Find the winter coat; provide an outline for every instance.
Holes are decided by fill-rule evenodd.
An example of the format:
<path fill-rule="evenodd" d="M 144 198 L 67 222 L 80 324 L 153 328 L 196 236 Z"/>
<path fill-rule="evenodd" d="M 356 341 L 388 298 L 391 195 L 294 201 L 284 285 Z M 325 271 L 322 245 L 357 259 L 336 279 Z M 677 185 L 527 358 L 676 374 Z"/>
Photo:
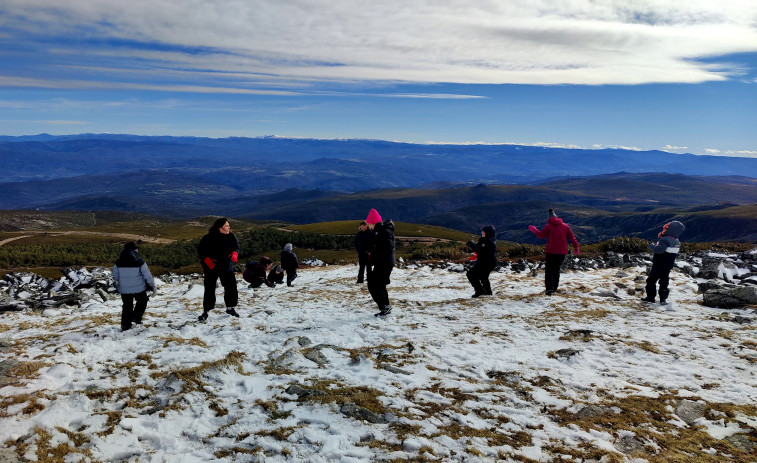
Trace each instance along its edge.
<path fill-rule="evenodd" d="M 275 286 L 267 277 L 266 273 L 267 269 L 264 263 L 257 262 L 253 264 L 248 263 L 243 273 L 243 279 L 255 288 L 262 286 L 264 284 L 270 287 Z"/>
<path fill-rule="evenodd" d="M 395 228 L 391 218 L 375 225 L 373 230 L 369 235 L 368 251 L 370 255 L 370 262 L 373 266 L 392 267 L 395 265 L 395 241 L 394 232 Z"/>
<path fill-rule="evenodd" d="M 673 268 L 675 260 L 680 250 L 680 242 L 678 238 L 685 229 L 685 226 L 680 222 L 674 221 L 669 224 L 663 236 L 655 243 L 648 246 L 654 252 L 653 261 L 653 265 L 665 269 L 669 270 Z"/>
<path fill-rule="evenodd" d="M 205 235 L 201 240 L 198 246 L 198 253 L 204 269 L 207 273 L 209 269 L 204 261 L 206 257 L 216 261 L 214 269 L 217 273 L 234 272 L 234 262 L 231 261 L 231 254 L 234 252 L 240 253 L 239 245 L 237 240 L 233 233 L 225 234 L 215 231 Z"/>
<path fill-rule="evenodd" d="M 558 254 L 565 255 L 568 253 L 567 240 L 571 241 L 574 253 L 579 253 L 579 244 L 570 227 L 561 220 L 563 219 L 556 217 L 549 217 L 547 223 L 543 229 L 539 230 L 535 227 L 529 229 L 538 237 L 543 239 L 547 238 L 547 242 L 545 250 L 547 254 Z"/>
<path fill-rule="evenodd" d="M 113 268 L 113 276 L 120 294 L 140 294 L 148 289 L 152 290 L 155 289 L 155 283 L 147 265 L 137 254 L 134 250 L 122 251 Z"/>
<path fill-rule="evenodd" d="M 370 237 L 370 230 L 363 231 L 357 231 L 355 238 L 355 248 L 359 256 L 364 256 L 368 252 L 368 248 Z"/>
<path fill-rule="evenodd" d="M 468 245 L 476 254 L 476 260 L 474 264 L 474 267 L 484 270 L 491 271 L 497 266 L 497 254 L 496 235 L 492 227 L 487 227 L 483 230 L 485 235 L 477 240 L 479 241 L 474 244 L 471 240 Z"/>
<path fill-rule="evenodd" d="M 281 264 L 282 269 L 288 272 L 292 272 L 298 268 L 298 262 L 296 254 L 291 251 L 282 251 L 280 256 Z"/>

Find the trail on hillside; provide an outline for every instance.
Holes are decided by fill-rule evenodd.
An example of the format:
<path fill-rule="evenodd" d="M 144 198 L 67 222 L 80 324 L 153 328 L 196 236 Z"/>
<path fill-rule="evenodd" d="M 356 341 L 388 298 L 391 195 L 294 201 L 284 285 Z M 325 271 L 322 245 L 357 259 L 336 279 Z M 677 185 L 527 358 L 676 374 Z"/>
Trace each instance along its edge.
<path fill-rule="evenodd" d="M 0 246 L 2 246 L 13 241 L 42 234 L 50 236 L 73 235 L 110 237 L 133 241 L 140 241 L 144 243 L 167 244 L 174 243 L 176 240 L 164 238 L 160 238 L 142 235 L 123 233 L 116 233 L 89 231 L 82 231 L 77 230 L 73 231 L 62 231 L 58 232 L 40 231 L 28 231 L 29 234 L 10 238 L 0 241 Z"/>

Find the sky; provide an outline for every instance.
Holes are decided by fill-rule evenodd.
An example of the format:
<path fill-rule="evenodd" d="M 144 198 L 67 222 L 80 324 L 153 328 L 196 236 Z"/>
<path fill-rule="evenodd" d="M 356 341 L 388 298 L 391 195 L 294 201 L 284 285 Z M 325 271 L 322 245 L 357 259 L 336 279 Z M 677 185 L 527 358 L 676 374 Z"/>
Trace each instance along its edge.
<path fill-rule="evenodd" d="M 279 135 L 287 137 L 380 139 L 419 143 L 509 143 L 588 148 L 662 149 L 670 152 L 757 157 L 757 3 L 752 0 L 585 0 L 431 1 L 129 0 L 67 0 L 0 0 L 0 135 L 96 133 L 222 137 Z"/>

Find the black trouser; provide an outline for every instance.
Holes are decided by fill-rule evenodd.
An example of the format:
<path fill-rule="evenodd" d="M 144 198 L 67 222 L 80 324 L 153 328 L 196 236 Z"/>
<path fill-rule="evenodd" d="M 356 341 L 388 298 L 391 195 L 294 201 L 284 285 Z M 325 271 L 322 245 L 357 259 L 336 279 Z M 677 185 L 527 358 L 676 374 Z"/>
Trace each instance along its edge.
<path fill-rule="evenodd" d="M 297 271 L 296 269 L 292 269 L 290 270 L 286 270 L 286 276 L 287 286 L 291 286 L 292 282 L 297 278 Z"/>
<path fill-rule="evenodd" d="M 560 275 L 560 268 L 566 256 L 562 254 L 546 254 L 545 277 L 545 291 L 552 292 L 556 291 L 559 285 Z"/>
<path fill-rule="evenodd" d="M 367 284 L 370 294 L 377 305 L 380 310 L 390 305 L 388 293 L 386 286 L 390 283 L 390 276 L 394 266 L 374 265 L 373 267 L 367 269 Z"/>
<path fill-rule="evenodd" d="M 364 275 L 367 269 L 369 272 L 371 267 L 369 257 L 366 255 L 359 255 L 359 268 L 357 282 L 362 284 L 364 280 Z"/>
<path fill-rule="evenodd" d="M 646 281 L 646 297 L 650 300 L 654 300 L 658 291 L 656 287 L 658 280 L 659 282 L 659 291 L 660 301 L 665 301 L 669 294 L 669 275 L 672 268 L 667 266 L 653 264 Z"/>
<path fill-rule="evenodd" d="M 127 330 L 131 328 L 132 323 L 141 323 L 147 306 L 148 298 L 146 291 L 134 294 L 121 294 L 122 302 L 123 302 L 121 320 L 121 326 L 122 330 Z M 136 307 L 133 305 L 136 299 Z"/>
<path fill-rule="evenodd" d="M 219 279 L 224 289 L 224 301 L 227 308 L 236 306 L 238 302 L 238 297 L 237 284 L 234 272 L 230 271 L 219 273 L 215 270 L 210 270 L 206 269 L 204 276 L 204 289 L 203 308 L 206 313 L 215 308 L 216 297 L 215 293 L 217 282 Z"/>
<path fill-rule="evenodd" d="M 491 295 L 492 293 L 489 279 L 489 275 L 492 269 L 475 265 L 470 268 L 466 274 L 467 277 L 474 289 L 476 294 L 481 295 Z"/>

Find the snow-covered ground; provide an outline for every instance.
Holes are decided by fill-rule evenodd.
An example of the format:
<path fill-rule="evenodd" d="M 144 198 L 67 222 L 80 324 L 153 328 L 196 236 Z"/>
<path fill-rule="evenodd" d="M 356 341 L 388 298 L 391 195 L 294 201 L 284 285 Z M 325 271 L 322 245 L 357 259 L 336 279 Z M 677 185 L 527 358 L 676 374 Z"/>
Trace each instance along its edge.
<path fill-rule="evenodd" d="M 240 320 L 224 314 L 220 288 L 217 308 L 206 323 L 197 323 L 202 297 L 202 281 L 160 283 L 158 295 L 150 300 L 144 326 L 120 332 L 120 299 L 61 310 L 10 312 L 0 315 L 0 358 L 11 376 L 0 383 L 0 438 L 6 457 L 13 453 L 32 461 L 107 461 L 154 462 L 261 461 L 362 462 L 377 461 L 683 461 L 662 459 L 686 454 L 693 461 L 756 461 L 757 457 L 733 445 L 735 435 L 748 444 L 757 440 L 757 340 L 754 323 L 734 323 L 735 315 L 754 318 L 753 309 L 730 311 L 703 307 L 694 279 L 676 271 L 672 276 L 671 306 L 643 306 L 632 293 L 644 268 L 608 269 L 563 274 L 559 294 L 543 296 L 543 273 L 492 273 L 495 295 L 474 300 L 464 274 L 428 267 L 395 269 L 389 291 L 395 312 L 380 320 L 365 286 L 356 284 L 354 265 L 302 269 L 294 287 L 248 289 L 240 279 Z M 700 409 L 692 418 L 685 409 Z"/>

